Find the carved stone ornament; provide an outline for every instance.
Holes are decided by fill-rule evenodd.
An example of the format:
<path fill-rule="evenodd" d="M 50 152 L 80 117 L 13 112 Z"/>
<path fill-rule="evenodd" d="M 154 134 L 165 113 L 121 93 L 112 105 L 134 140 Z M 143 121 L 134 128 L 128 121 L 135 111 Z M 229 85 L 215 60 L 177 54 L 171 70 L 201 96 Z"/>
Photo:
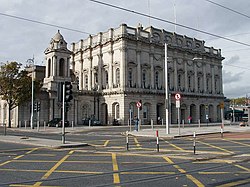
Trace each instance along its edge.
<path fill-rule="evenodd" d="M 202 63 L 201 62 L 197 62 L 197 66 L 200 67 L 202 66 Z"/>
<path fill-rule="evenodd" d="M 161 55 L 156 55 L 156 54 L 153 56 L 156 61 L 160 61 L 162 59 Z"/>
<path fill-rule="evenodd" d="M 187 61 L 188 66 L 192 66 L 193 64 L 193 62 L 189 60 L 190 61 Z"/>

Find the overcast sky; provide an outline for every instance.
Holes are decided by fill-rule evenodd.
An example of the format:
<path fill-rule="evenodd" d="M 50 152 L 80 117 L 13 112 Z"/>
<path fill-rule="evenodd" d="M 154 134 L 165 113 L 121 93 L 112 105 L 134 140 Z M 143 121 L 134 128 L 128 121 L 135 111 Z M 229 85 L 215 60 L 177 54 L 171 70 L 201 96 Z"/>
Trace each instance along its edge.
<path fill-rule="evenodd" d="M 206 0 L 102 0 L 100 1 L 160 18 L 169 21 L 188 26 L 197 29 L 232 39 L 248 45 L 243 45 L 217 38 L 191 30 L 182 28 L 174 25 L 152 19 L 92 2 L 88 0 L 0 0 L 0 62 L 15 61 L 25 64 L 27 60 L 34 56 L 36 64 L 40 65 L 44 65 L 44 50 L 48 47 L 50 40 L 56 33 L 58 28 L 68 43 L 68 49 L 72 42 L 77 42 L 88 37 L 88 33 L 93 34 L 100 32 L 106 31 L 110 28 L 117 28 L 120 24 L 125 23 L 129 26 L 135 27 L 140 23 L 145 27 L 152 26 L 203 40 L 205 40 L 205 45 L 211 47 L 222 49 L 222 55 L 226 58 L 223 62 L 223 78 L 224 96 L 231 98 L 243 97 L 250 94 L 250 62 L 250 12 L 250 0 L 211 0 L 215 2 L 245 15 L 241 15 L 216 5 Z M 18 19 L 8 16 L 14 16 L 58 26 L 78 30 L 82 32 L 76 32 L 61 28 L 36 23 Z"/>

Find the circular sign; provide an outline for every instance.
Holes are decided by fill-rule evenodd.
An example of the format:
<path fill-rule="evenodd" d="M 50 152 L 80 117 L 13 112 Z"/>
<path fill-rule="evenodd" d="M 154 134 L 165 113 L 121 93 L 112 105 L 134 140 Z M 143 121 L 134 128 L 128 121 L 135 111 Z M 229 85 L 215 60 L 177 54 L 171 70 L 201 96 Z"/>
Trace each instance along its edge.
<path fill-rule="evenodd" d="M 141 107 L 141 103 L 139 102 L 136 103 L 137 108 L 140 108 Z"/>
<path fill-rule="evenodd" d="M 175 99 L 178 100 L 182 99 L 181 98 L 181 95 L 178 93 L 175 94 Z"/>

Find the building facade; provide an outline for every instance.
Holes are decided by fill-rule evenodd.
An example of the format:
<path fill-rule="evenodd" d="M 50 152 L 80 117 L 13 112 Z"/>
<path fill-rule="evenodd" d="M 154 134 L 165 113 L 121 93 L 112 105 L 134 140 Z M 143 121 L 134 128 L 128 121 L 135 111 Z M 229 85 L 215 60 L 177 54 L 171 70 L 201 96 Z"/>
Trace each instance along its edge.
<path fill-rule="evenodd" d="M 36 99 L 41 101 L 41 111 L 44 115 L 39 120 L 44 121 L 48 121 L 56 117 L 61 117 L 62 113 L 61 104 L 58 100 L 58 86 L 60 82 L 71 81 L 74 86 L 74 98 L 70 105 L 68 116 L 69 121 L 73 121 L 74 124 L 82 124 L 83 119 L 95 118 L 99 120 L 104 124 L 112 124 L 113 120 L 117 119 L 123 124 L 127 124 L 131 116 L 138 115 L 138 110 L 135 103 L 141 101 L 142 107 L 139 113 L 142 124 L 149 124 L 152 119 L 156 123 L 158 118 L 165 120 L 165 113 L 166 109 L 165 100 L 165 73 L 168 77 L 169 109 L 169 117 L 172 124 L 177 123 L 177 110 L 174 96 L 177 92 L 181 94 L 180 109 L 180 119 L 186 123 L 191 115 L 191 123 L 206 122 L 216 122 L 221 121 L 221 112 L 220 105 L 224 99 L 222 83 L 222 62 L 223 58 L 220 50 L 205 46 L 205 42 L 196 39 L 152 27 L 144 28 L 140 25 L 135 28 L 123 24 L 116 28 L 112 28 L 105 32 L 101 32 L 95 35 L 71 44 L 71 48 L 67 50 L 67 44 L 63 37 L 59 32 L 52 38 L 48 48 L 45 51 L 46 66 L 45 71 L 45 76 L 43 80 L 43 89 Z M 165 53 L 164 44 L 167 43 L 168 73 L 165 72 Z M 19 116 L 19 121 L 26 120 Z M 31 110 L 27 110 L 28 117 Z"/>

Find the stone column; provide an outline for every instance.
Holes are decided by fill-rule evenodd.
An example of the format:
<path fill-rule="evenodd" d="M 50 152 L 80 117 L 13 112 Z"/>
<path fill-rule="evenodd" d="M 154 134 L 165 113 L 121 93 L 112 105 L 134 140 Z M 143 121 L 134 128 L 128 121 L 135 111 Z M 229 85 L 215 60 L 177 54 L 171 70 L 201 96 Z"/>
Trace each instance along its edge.
<path fill-rule="evenodd" d="M 142 87 L 141 78 L 141 51 L 139 50 L 137 50 L 136 54 L 137 68 L 137 78 L 138 82 L 137 85 L 138 83 L 138 88 L 141 88 Z"/>
<path fill-rule="evenodd" d="M 204 65 L 202 65 L 203 73 L 203 79 L 204 83 L 203 81 L 204 87 L 204 93 L 206 93 L 207 89 L 206 90 L 207 85 L 207 81 L 206 76 L 207 75 L 206 70 L 206 66 Z"/>
<path fill-rule="evenodd" d="M 198 91 L 198 82 L 197 69 L 197 64 L 193 62 L 194 70 L 194 83 L 195 93 L 199 92 Z"/>
<path fill-rule="evenodd" d="M 56 68 L 57 69 L 56 67 L 57 63 L 57 57 L 55 56 L 51 58 L 53 59 L 52 62 L 52 69 L 51 76 L 57 76 Z"/>
<path fill-rule="evenodd" d="M 80 66 L 79 79 L 79 90 L 83 90 L 83 60 L 80 61 Z"/>
<path fill-rule="evenodd" d="M 87 71 L 88 75 L 88 90 L 92 90 L 94 83 L 92 81 L 92 62 L 93 58 L 91 57 L 88 58 L 89 62 L 88 73 Z M 98 72 L 100 68 L 100 72 L 101 70 L 102 65 L 99 65 L 99 64 L 100 60 L 98 63 Z M 98 75 L 98 79 L 101 79 L 100 75 L 99 77 Z"/>
<path fill-rule="evenodd" d="M 215 79 L 214 66 L 211 66 L 211 71 L 212 75 L 211 79 L 212 83 L 211 85 L 212 87 L 211 91 L 212 89 L 212 93 L 215 93 Z"/>
<path fill-rule="evenodd" d="M 126 68 L 127 56 L 126 52 L 127 52 L 126 44 L 124 41 L 121 45 L 120 51 L 121 59 L 120 68 L 121 66 L 120 73 L 120 88 L 121 86 L 122 90 L 125 90 L 126 80 L 126 70 L 127 72 Z"/>
<path fill-rule="evenodd" d="M 113 79 L 115 75 L 116 77 L 116 72 L 114 73 L 113 68 L 113 51 L 110 51 L 109 54 L 110 54 L 110 58 L 109 71 L 109 81 L 108 79 L 109 85 L 109 89 L 113 88 L 113 83 L 114 83 Z M 113 72 L 114 74 L 113 76 Z"/>
<path fill-rule="evenodd" d="M 174 87 L 175 89 L 173 90 L 178 90 L 178 77 L 177 70 L 178 72 L 177 65 L 177 59 L 174 59 Z"/>
<path fill-rule="evenodd" d="M 150 54 L 149 56 L 150 60 L 151 72 L 151 88 L 156 89 L 156 86 L 154 80 L 155 74 L 154 69 L 154 65 L 153 54 Z M 158 85 L 160 80 L 160 79 L 158 76 Z M 160 74 L 159 75 L 160 77 Z"/>
<path fill-rule="evenodd" d="M 185 84 L 184 83 L 186 93 L 188 90 L 188 76 L 187 65 L 187 61 L 185 61 L 184 66 L 184 72 L 185 70 L 184 74 L 184 78 Z"/>

